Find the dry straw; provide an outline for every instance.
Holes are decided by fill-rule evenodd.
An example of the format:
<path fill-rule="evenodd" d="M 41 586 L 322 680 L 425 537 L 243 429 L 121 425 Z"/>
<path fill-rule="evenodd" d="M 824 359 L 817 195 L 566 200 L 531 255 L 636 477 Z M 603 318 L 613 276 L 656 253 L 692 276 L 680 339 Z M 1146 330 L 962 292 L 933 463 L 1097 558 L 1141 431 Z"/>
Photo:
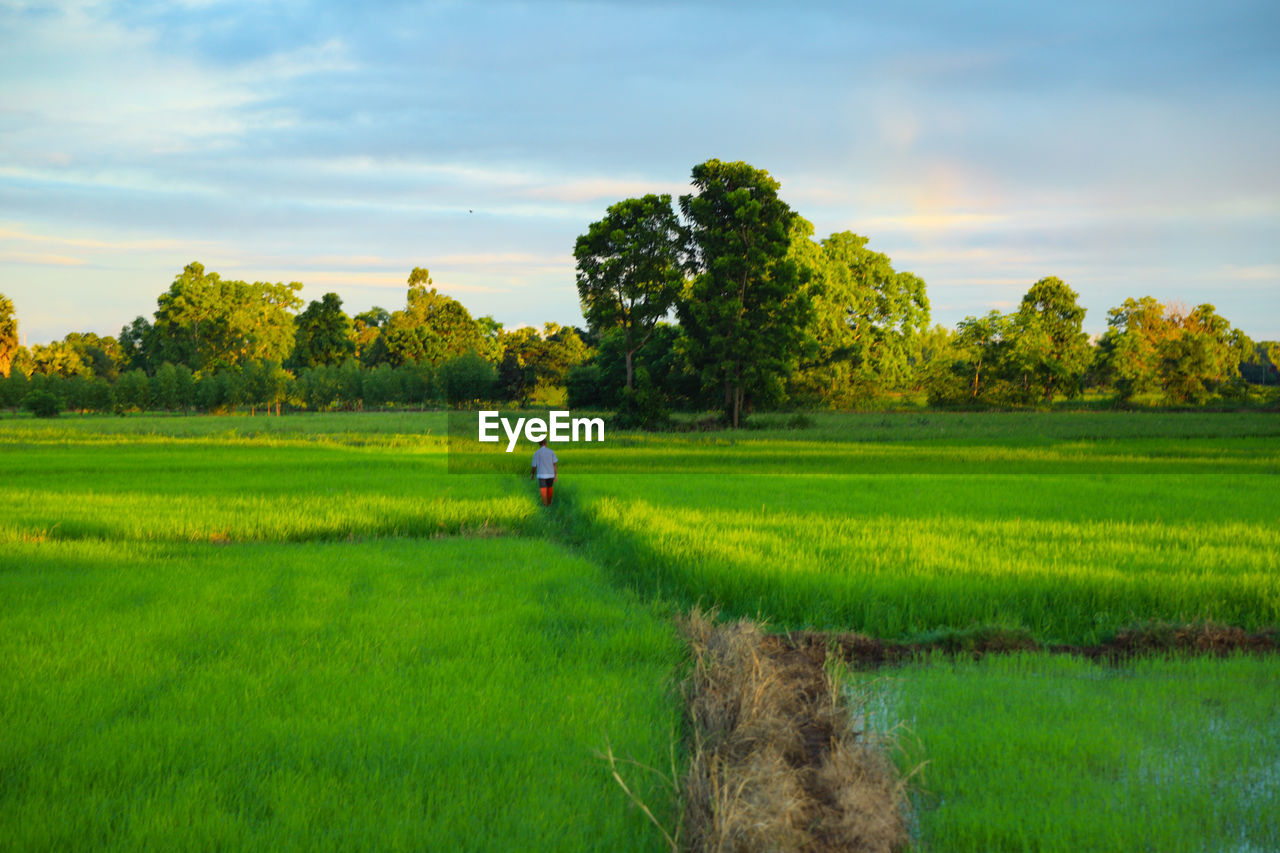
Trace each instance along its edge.
<path fill-rule="evenodd" d="M 699 851 L 896 851 L 908 846 L 904 787 L 879 743 L 858 730 L 826 665 L 826 650 L 812 645 L 796 647 L 745 620 L 716 625 L 713 614 L 693 611 L 681 624 L 693 654 L 693 670 L 686 687 L 691 766 L 682 786 L 684 798 L 683 847 Z"/>

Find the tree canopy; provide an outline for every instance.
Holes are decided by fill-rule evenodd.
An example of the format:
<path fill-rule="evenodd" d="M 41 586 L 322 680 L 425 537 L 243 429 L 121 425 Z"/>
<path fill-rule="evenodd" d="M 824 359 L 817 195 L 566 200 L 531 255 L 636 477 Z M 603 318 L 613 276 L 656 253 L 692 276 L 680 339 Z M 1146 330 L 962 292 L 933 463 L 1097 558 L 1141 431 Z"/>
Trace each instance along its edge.
<path fill-rule="evenodd" d="M 920 337 L 929 324 L 929 304 L 923 281 L 912 273 L 895 271 L 887 255 L 867 249 L 868 238 L 847 231 L 833 234 L 816 245 L 812 240 L 813 227 L 799 216 L 792 237 L 792 255 L 810 271 L 813 312 L 812 330 L 817 349 L 797 378 L 797 385 L 807 397 L 845 408 L 905 386 L 913 376 L 913 367 L 919 356 Z"/>
<path fill-rule="evenodd" d="M 415 267 L 410 273 L 405 308 L 391 313 L 381 326 L 379 335 L 362 355 L 367 365 L 386 363 L 396 366 L 412 362 L 436 365 L 450 358 L 487 349 L 487 341 L 480 326 L 460 302 L 436 291 L 426 268 Z"/>
<path fill-rule="evenodd" d="M 955 339 L 949 344 L 953 359 L 930 376 L 930 398 L 937 403 L 953 403 L 964 399 L 999 404 L 1026 404 L 1038 399 L 1049 401 L 1056 393 L 1079 394 L 1083 376 L 1093 357 L 1087 335 L 1080 330 L 1085 311 L 1076 304 L 1076 293 L 1057 277 L 1050 276 L 1033 283 L 1021 301 L 1018 310 L 1006 315 L 994 310 L 982 317 L 968 316 L 958 324 Z"/>
<path fill-rule="evenodd" d="M 17 332 L 17 321 L 14 315 L 14 303 L 3 294 L 0 294 L 0 376 L 6 377 L 10 375 L 12 358 L 19 345 L 19 340 Z"/>
<path fill-rule="evenodd" d="M 1086 310 L 1078 305 L 1078 295 L 1059 278 L 1052 276 L 1038 280 L 1024 296 L 1014 320 L 1021 367 L 1025 378 L 1024 387 L 1037 389 L 1045 400 L 1051 400 L 1056 392 L 1076 397 L 1082 391 L 1082 377 L 1092 358 L 1087 334 L 1082 329 Z"/>
<path fill-rule="evenodd" d="M 587 234 L 578 237 L 575 247 L 578 291 L 584 316 L 595 335 L 612 328 L 621 329 L 625 363 L 625 388 L 632 389 L 634 382 L 633 357 L 650 337 L 658 321 L 669 314 L 686 279 L 686 234 L 673 210 L 671 196 L 650 194 L 640 198 L 625 199 L 609 207 L 604 218 L 590 225 Z"/>
<path fill-rule="evenodd" d="M 694 167 L 691 181 L 698 192 L 680 197 L 680 207 L 689 225 L 696 273 L 678 303 L 678 315 L 689 340 L 689 355 L 705 389 L 719 389 L 727 422 L 738 428 L 745 407 L 758 397 L 782 397 L 782 380 L 794 370 L 812 308 L 797 263 L 788 256 L 794 211 L 776 195 L 780 185 L 768 173 L 743 162 L 727 163 L 713 159 Z"/>
<path fill-rule="evenodd" d="M 297 293 L 303 286 L 296 281 L 290 284 L 223 280 L 217 272 L 207 272 L 201 263 L 191 263 L 177 276 L 167 292 L 159 296 L 153 324 L 140 318 L 121 331 L 121 340 L 132 361 L 143 361 L 149 368 L 165 362 L 186 364 L 194 370 L 234 366 L 252 360 L 287 358 L 294 345 L 293 313 L 303 303 Z"/>
<path fill-rule="evenodd" d="M 1202 403 L 1213 394 L 1228 390 L 1240 379 L 1240 364 L 1254 349 L 1252 342 L 1217 313 L 1213 305 L 1203 304 L 1189 310 L 1174 304 L 1161 304 L 1152 297 L 1130 298 L 1107 314 L 1109 329 L 1100 343 L 1106 374 L 1124 398 L 1148 391 L 1160 390 L 1169 401 L 1180 403 Z"/>
<path fill-rule="evenodd" d="M 1073 288 L 1051 275 L 1032 284 L 1014 311 L 966 317 L 953 330 L 931 326 L 925 283 L 850 230 L 815 239 L 815 228 L 780 198 L 778 181 L 748 163 L 711 159 L 692 168 L 692 190 L 673 208 L 671 195 L 649 194 L 615 202 L 574 241 L 575 279 L 586 330 L 550 322 L 508 330 L 491 316 L 475 318 L 461 302 L 436 290 L 426 267 L 412 268 L 403 308 L 391 312 L 376 306 L 349 318 L 337 293 L 327 293 L 302 309 L 301 284 L 231 281 L 197 263 L 188 264 L 156 300 L 156 311 L 123 326 L 118 339 L 73 331 L 62 340 L 19 347 L 13 302 L 0 294 L 0 406 L 16 408 L 30 392 L 52 393 L 72 410 L 225 409 L 291 404 L 315 409 L 473 401 L 493 394 L 493 402 L 589 405 L 613 409 L 616 424 L 653 428 L 669 422 L 671 409 L 717 410 L 736 428 L 750 411 L 796 405 L 859 406 L 878 397 L 927 391 L 932 403 L 965 406 L 1036 405 L 1094 388 L 1114 388 L 1120 401 L 1156 394 L 1179 406 L 1256 393 L 1246 386 L 1279 383 L 1280 345 L 1252 342 L 1208 304 L 1190 308 L 1131 297 L 1107 314 L 1108 330 L 1095 347 L 1083 331 L 1084 311 Z"/>
<path fill-rule="evenodd" d="M 333 292 L 324 294 L 321 300 L 311 302 L 306 309 L 296 319 L 295 343 L 290 362 L 293 367 L 313 367 L 319 365 L 336 365 L 355 355 L 355 337 L 352 321 L 342 309 L 342 299 Z"/>

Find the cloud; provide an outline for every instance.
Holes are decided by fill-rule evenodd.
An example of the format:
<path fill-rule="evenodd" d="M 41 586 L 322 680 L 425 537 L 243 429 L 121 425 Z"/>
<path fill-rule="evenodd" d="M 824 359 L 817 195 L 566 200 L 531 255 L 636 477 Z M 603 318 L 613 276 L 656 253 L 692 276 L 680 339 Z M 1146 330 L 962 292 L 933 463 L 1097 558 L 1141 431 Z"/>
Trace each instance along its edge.
<path fill-rule="evenodd" d="M 193 248 L 189 241 L 181 241 L 170 238 L 104 240 L 103 239 L 52 235 L 33 233 L 20 225 L 0 224 L 0 243 L 10 243 L 48 245 L 107 251 L 150 251 L 180 248 L 188 249 Z"/>
<path fill-rule="evenodd" d="M 583 178 L 555 180 L 528 187 L 519 192 L 528 197 L 575 203 L 589 201 L 601 202 L 607 205 L 626 198 L 654 194 L 669 194 L 675 200 L 682 194 L 692 192 L 689 183 L 676 183 L 668 181 L 648 181 L 641 179 L 622 179 L 598 177 Z"/>
<path fill-rule="evenodd" d="M 16 134 L 6 146 L 11 164 L 18 152 L 55 151 L 57 159 L 70 164 L 100 164 L 107 160 L 132 159 L 137 155 L 225 149 L 251 132 L 290 126 L 294 120 L 289 109 L 271 105 L 285 84 L 316 73 L 349 71 L 356 68 L 340 38 L 273 52 L 227 69 L 213 67 L 162 42 L 158 30 L 124 25 L 114 18 L 110 4 L 61 4 L 55 11 L 25 16 L 20 9 L 0 16 L 0 26 L 10 25 L 22 36 L 5 40 L 0 75 L 22 85 L 6 85 L 0 113 L 19 120 Z M 31 165 L 39 159 L 29 155 L 19 159 L 19 165 Z"/>
<path fill-rule="evenodd" d="M 384 185 L 451 188 L 460 200 L 468 192 L 475 201 L 470 210 L 488 203 L 504 212 L 525 210 L 535 214 L 548 210 L 546 205 L 524 205 L 518 200 L 529 199 L 576 206 L 583 202 L 597 202 L 607 205 L 625 198 L 651 194 L 668 194 L 674 197 L 690 191 L 690 185 L 663 178 L 627 177 L 564 173 L 560 169 L 503 167 L 499 164 L 366 156 L 353 157 L 305 158 L 303 163 L 318 175 L 344 179 L 356 178 Z M 504 204 L 494 199 L 512 200 Z"/>
<path fill-rule="evenodd" d="M 985 5 L 912 4 L 852 10 L 830 3 L 720 7 L 667 3 L 313 4 L 67 2 L 27 4 L 0 1 L 0 201 L 9 223 L 0 237 L 0 273 L 28 288 L 25 304 L 89 289 L 147 305 L 187 260 L 200 257 L 209 267 L 338 288 L 398 290 L 412 266 L 429 265 L 440 281 L 473 288 L 475 307 L 535 323 L 576 314 L 570 246 L 616 200 L 649 192 L 688 193 L 688 167 L 709 157 L 747 160 L 781 180 L 781 195 L 824 234 L 850 228 L 920 276 L 962 315 L 984 309 L 983 287 L 1002 298 L 1046 274 L 1060 274 L 1091 301 L 1091 319 L 1119 293 L 1212 294 L 1226 315 L 1278 318 L 1275 235 L 1280 216 L 1280 161 L 1273 155 L 1280 124 L 1280 63 L 1272 43 L 1280 7 L 1260 3 L 1186 4 L 1169 11 L 1125 4 Z"/>
<path fill-rule="evenodd" d="M 1239 266 L 1228 264 L 1215 274 L 1227 280 L 1254 281 L 1280 281 L 1280 264 L 1269 264 L 1246 266 Z"/>
<path fill-rule="evenodd" d="M 83 266 L 86 262 L 81 258 L 63 255 L 16 252 L 0 250 L 0 262 L 4 262 L 24 265 L 65 267 L 76 266 Z"/>
<path fill-rule="evenodd" d="M 301 279 L 303 284 L 309 288 L 310 298 L 315 298 L 314 289 L 321 287 L 346 287 L 362 289 L 393 290 L 403 293 L 407 291 L 406 276 L 402 273 L 372 273 L 362 270 L 329 270 L 325 271 L 311 271 L 301 275 L 287 271 L 266 272 L 265 277 L 270 280 L 280 280 Z M 503 293 L 509 288 L 494 286 L 435 280 L 432 286 L 442 293 L 460 292 L 465 293 Z"/>

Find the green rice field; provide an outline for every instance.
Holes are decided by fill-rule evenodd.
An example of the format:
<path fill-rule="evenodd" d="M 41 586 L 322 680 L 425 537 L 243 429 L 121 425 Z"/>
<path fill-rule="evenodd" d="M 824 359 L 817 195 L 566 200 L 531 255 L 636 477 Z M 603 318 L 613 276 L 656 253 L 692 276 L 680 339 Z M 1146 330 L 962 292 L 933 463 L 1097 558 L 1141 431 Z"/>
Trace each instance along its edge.
<path fill-rule="evenodd" d="M 763 620 L 776 629 L 829 628 L 903 639 L 984 625 L 1014 628 L 1046 643 L 1092 644 L 1138 622 L 1218 622 L 1258 630 L 1280 625 L 1280 418 L 1272 414 L 1103 413 L 818 415 L 802 430 L 780 416 L 740 433 L 613 435 L 602 445 L 563 446 L 556 507 L 543 510 L 527 477 L 529 447 L 496 459 L 497 474 L 455 473 L 442 413 L 257 417 L 0 419 L 0 739 L 0 835 L 11 848 L 662 849 L 664 839 L 612 780 L 602 750 L 633 760 L 628 781 L 668 828 L 679 814 L 662 776 L 679 760 L 681 650 L 671 617 L 696 603 Z M 917 846 L 930 850 L 1274 849 L 1277 843 L 1280 671 L 1275 659 L 1139 660 L 1117 669 L 1051 654 L 936 662 L 850 678 L 878 727 L 896 729 L 903 769 L 924 766 L 913 778 Z"/>
<path fill-rule="evenodd" d="M 1063 656 L 1021 654 L 973 661 L 935 660 L 891 671 L 853 675 L 850 688 L 868 710 L 872 728 L 895 733 L 900 749 L 896 756 L 904 772 L 915 771 L 915 835 L 931 850 L 1051 850 L 1266 851 L 1280 849 L 1280 713 L 1277 708 L 1280 671 L 1274 661 L 1255 658 L 1141 659 L 1119 667 Z"/>

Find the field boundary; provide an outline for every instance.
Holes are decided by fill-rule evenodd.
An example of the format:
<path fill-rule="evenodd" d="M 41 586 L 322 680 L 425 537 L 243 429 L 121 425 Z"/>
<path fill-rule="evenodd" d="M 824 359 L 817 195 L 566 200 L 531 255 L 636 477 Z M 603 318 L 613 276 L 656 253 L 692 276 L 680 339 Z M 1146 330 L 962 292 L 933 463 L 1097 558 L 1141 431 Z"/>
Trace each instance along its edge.
<path fill-rule="evenodd" d="M 1263 655 L 1280 653 L 1280 627 L 1271 627 L 1251 633 L 1239 627 L 1207 623 L 1198 625 L 1157 624 L 1138 626 L 1117 632 L 1114 637 L 1095 645 L 1039 643 L 1024 632 L 998 628 L 980 628 L 946 633 L 919 640 L 889 640 L 851 632 L 795 631 L 779 634 L 780 640 L 793 649 L 830 649 L 847 665 L 860 669 L 873 669 L 910 664 L 938 655 L 959 658 L 977 659 L 989 655 L 1037 652 L 1071 655 L 1111 664 L 1121 664 L 1139 658 L 1161 655 L 1225 657 L 1235 654 Z"/>

